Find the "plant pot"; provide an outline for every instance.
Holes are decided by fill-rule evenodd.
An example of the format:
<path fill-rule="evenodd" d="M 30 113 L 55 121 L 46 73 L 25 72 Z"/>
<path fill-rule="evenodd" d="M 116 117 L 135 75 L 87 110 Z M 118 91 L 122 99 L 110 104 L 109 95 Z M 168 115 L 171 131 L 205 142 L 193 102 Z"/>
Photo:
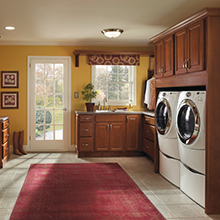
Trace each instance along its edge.
<path fill-rule="evenodd" d="M 94 107 L 95 103 L 85 103 L 87 110 L 87 112 L 93 112 Z"/>

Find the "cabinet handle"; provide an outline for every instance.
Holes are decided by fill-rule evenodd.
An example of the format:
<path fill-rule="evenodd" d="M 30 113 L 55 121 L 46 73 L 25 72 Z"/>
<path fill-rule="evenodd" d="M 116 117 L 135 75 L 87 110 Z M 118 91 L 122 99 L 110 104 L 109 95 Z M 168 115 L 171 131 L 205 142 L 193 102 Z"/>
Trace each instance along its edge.
<path fill-rule="evenodd" d="M 129 121 L 129 117 L 126 117 L 127 124 Z"/>
<path fill-rule="evenodd" d="M 190 69 L 190 64 L 189 63 L 190 59 L 187 59 L 186 62 L 187 70 Z"/>
<path fill-rule="evenodd" d="M 110 124 L 110 133 L 112 130 L 112 124 Z"/>
<path fill-rule="evenodd" d="M 164 69 L 165 65 L 162 65 L 160 69 L 160 71 L 163 75 L 164 73 Z"/>
<path fill-rule="evenodd" d="M 89 120 L 91 118 L 87 117 L 85 118 L 82 119 L 84 120 Z"/>
<path fill-rule="evenodd" d="M 8 123 L 4 124 L 7 126 L 10 124 Z"/>
<path fill-rule="evenodd" d="M 109 123 L 107 126 L 107 131 L 109 131 Z"/>
<path fill-rule="evenodd" d="M 144 146 L 148 149 L 149 149 L 149 146 L 147 145 Z"/>
<path fill-rule="evenodd" d="M 9 137 L 9 134 L 6 134 L 5 137 Z"/>
<path fill-rule="evenodd" d="M 90 130 L 88 129 L 82 129 L 83 132 L 88 132 Z"/>
<path fill-rule="evenodd" d="M 89 144 L 82 144 L 82 146 L 89 146 Z"/>

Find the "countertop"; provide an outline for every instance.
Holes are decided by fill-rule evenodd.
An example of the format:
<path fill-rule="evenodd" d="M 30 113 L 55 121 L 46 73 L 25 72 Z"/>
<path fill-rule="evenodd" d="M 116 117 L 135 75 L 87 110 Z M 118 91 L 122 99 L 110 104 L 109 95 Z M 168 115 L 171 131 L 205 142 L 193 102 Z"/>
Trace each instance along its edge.
<path fill-rule="evenodd" d="M 100 112 L 95 111 L 91 112 L 83 111 L 77 111 L 76 109 L 75 113 L 78 114 L 143 114 L 149 116 L 154 117 L 154 111 L 144 110 L 146 111 L 106 111 L 108 110 L 104 111 L 98 111 Z"/>

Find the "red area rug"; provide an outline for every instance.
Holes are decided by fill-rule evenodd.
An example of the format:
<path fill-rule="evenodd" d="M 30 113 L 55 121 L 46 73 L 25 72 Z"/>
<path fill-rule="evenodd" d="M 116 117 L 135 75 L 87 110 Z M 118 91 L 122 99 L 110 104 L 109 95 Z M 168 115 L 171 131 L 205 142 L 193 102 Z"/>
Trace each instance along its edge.
<path fill-rule="evenodd" d="M 131 220 L 142 220 L 155 219 L 153 220 L 165 219 L 133 181 L 121 167 L 116 163 L 84 163 L 80 164 L 33 164 L 31 165 L 24 183 L 12 213 L 10 219 L 11 220 L 78 220 L 116 220 L 120 219 Z"/>

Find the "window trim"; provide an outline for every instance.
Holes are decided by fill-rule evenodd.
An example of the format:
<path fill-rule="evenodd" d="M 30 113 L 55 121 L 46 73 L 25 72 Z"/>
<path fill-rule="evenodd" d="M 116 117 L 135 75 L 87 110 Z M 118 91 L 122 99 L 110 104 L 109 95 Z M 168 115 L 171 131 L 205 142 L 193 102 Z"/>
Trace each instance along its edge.
<path fill-rule="evenodd" d="M 120 101 L 111 100 L 107 100 L 106 105 L 123 106 L 128 105 L 130 100 L 132 100 L 132 104 L 135 105 L 136 105 L 136 93 L 137 95 L 136 87 L 136 83 L 137 67 L 135 66 L 127 66 L 131 69 L 133 73 L 131 77 L 130 85 L 131 85 L 129 89 L 130 89 L 129 94 L 129 100 L 127 101 L 125 101 L 121 103 L 119 103 Z M 96 69 L 96 65 L 91 65 L 91 75 L 92 83 L 95 87 L 95 91 L 96 89 L 96 85 L 94 79 L 94 73 Z M 93 99 L 93 101 L 96 105 L 100 101 L 101 106 L 103 104 L 102 101 L 104 100 L 100 100 Z M 103 65 L 106 66 L 108 65 Z M 113 66 L 112 64 L 111 66 Z"/>

